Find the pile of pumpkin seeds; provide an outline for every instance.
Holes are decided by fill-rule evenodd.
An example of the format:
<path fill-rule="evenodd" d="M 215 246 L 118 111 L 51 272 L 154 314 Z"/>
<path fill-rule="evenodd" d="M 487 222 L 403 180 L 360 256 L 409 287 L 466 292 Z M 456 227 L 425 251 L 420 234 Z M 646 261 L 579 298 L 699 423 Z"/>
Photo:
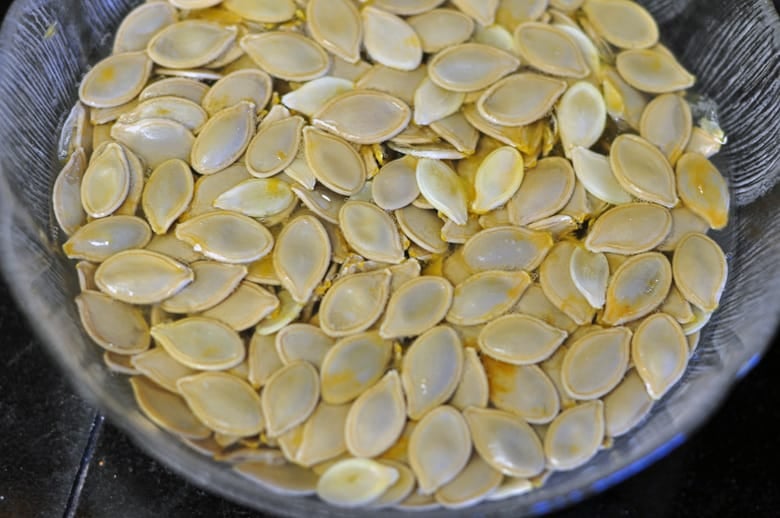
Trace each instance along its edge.
<path fill-rule="evenodd" d="M 290 495 L 316 495 L 333 505 L 423 509 L 441 506 L 456 508 L 525 493 L 542 484 L 552 472 L 578 468 L 635 426 L 683 375 L 702 328 L 717 308 L 728 275 L 725 254 L 706 232 L 726 227 L 729 211 L 728 185 L 709 159 L 725 141 L 714 120 L 695 120 L 687 91 L 696 81 L 660 42 L 656 23 L 642 7 L 627 0 L 171 0 L 144 2 L 123 19 L 111 54 L 86 73 L 59 142 L 64 166 L 53 187 L 54 215 L 68 238 L 62 249 L 75 264 L 82 291 L 75 299 L 84 329 L 101 348 L 109 368 L 128 375 L 139 407 L 150 420 L 190 445 L 269 489 Z"/>

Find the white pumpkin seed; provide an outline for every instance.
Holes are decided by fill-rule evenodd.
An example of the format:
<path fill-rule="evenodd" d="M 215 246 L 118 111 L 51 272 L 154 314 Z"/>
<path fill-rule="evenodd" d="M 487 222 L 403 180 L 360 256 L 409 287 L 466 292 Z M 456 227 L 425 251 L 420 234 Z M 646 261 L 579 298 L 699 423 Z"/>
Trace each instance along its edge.
<path fill-rule="evenodd" d="M 671 54 L 662 51 L 657 48 L 650 49 L 625 50 L 618 55 L 616 61 L 617 70 L 622 78 L 633 87 L 644 92 L 656 94 L 668 93 L 688 89 L 694 85 L 696 78 L 683 68 Z"/>
<path fill-rule="evenodd" d="M 150 342 L 149 327 L 142 314 L 138 309 L 109 297 L 96 291 L 86 290 L 77 295 L 75 301 L 82 325 L 89 336 L 101 347 L 110 352 L 126 355 L 140 353 L 148 349 Z"/>
<path fill-rule="evenodd" d="M 481 115 L 491 122 L 496 124 L 508 126 L 520 126 L 529 124 L 540 119 L 550 112 L 553 106 L 566 90 L 566 82 L 534 73 L 521 73 L 504 78 L 494 84 L 484 92 L 477 103 L 477 107 Z"/>
<path fill-rule="evenodd" d="M 570 265 L 570 274 L 574 284 L 583 296 L 587 299 L 589 304 L 595 308 L 603 308 L 605 301 L 608 282 L 610 272 L 608 260 L 604 254 L 591 252 L 585 248 L 577 247 L 572 253 Z"/>
<path fill-rule="evenodd" d="M 383 142 L 392 138 L 403 130 L 409 123 L 411 119 L 411 109 L 401 100 L 388 94 L 376 91 L 366 90 L 354 90 L 340 95 L 330 101 L 314 115 L 313 124 L 343 138 L 348 141 L 358 144 L 371 144 Z M 364 117 L 365 113 L 371 113 L 372 117 Z"/>
<path fill-rule="evenodd" d="M 330 60 L 327 54 L 317 43 L 299 33 L 287 31 L 272 31 L 259 34 L 249 34 L 240 39 L 240 46 L 258 66 L 271 75 L 278 78 L 289 81 L 305 81 L 318 78 L 326 74 L 330 64 Z"/>
<path fill-rule="evenodd" d="M 672 208 L 678 203 L 677 191 L 675 187 L 675 175 L 667 159 L 660 150 L 647 141 L 635 135 L 624 134 L 619 136 L 613 141 L 610 154 L 610 164 L 617 180 L 624 190 L 640 199 Z"/>
<path fill-rule="evenodd" d="M 185 401 L 178 395 L 165 390 L 142 376 L 132 376 L 130 382 L 136 402 L 146 416 L 156 424 L 167 431 L 180 436 L 195 439 L 203 439 L 211 436 L 211 430 L 205 426 L 195 417 Z"/>
<path fill-rule="evenodd" d="M 342 206 L 339 212 L 339 222 L 345 238 L 351 248 L 367 259 L 396 264 L 403 262 L 404 254 L 397 226 L 390 216 L 381 209 L 367 202 L 349 201 Z"/>
<path fill-rule="evenodd" d="M 315 410 L 302 427 L 302 439 L 296 455 L 296 462 L 307 467 L 332 459 L 346 452 L 346 446 L 344 434 L 345 424 L 350 405 L 330 405 L 324 402 L 319 404 Z"/>
<path fill-rule="evenodd" d="M 236 377 L 228 374 L 216 372 L 206 372 L 180 379 L 177 383 L 180 392 L 197 418 L 212 430 L 224 434 L 245 437 L 257 434 L 264 429 L 264 417 L 261 410 L 260 398 L 250 385 Z"/>
<path fill-rule="evenodd" d="M 376 457 L 391 447 L 401 435 L 406 421 L 406 406 L 399 376 L 397 372 L 393 370 L 387 373 L 384 378 L 358 397 L 350 409 L 346 419 L 345 430 L 347 448 L 351 454 L 357 457 Z"/>
<path fill-rule="evenodd" d="M 273 258 L 275 270 L 282 284 L 297 302 L 304 303 L 311 297 L 313 291 L 322 280 L 330 264 L 331 252 L 330 240 L 324 226 L 313 216 L 301 216 L 294 219 L 285 226 L 277 238 Z"/>
<path fill-rule="evenodd" d="M 590 323 L 594 315 L 595 310 L 579 290 L 572 279 L 570 266 L 572 254 L 576 248 L 575 244 L 569 241 L 561 241 L 554 246 L 541 265 L 539 272 L 540 285 L 546 296 L 553 305 L 581 326 Z"/>
<path fill-rule="evenodd" d="M 393 14 L 374 7 L 369 6 L 362 9 L 362 20 L 364 29 L 363 38 L 363 44 L 369 56 L 376 62 L 392 68 L 403 70 L 414 70 L 421 64 L 423 52 L 422 45 L 419 37 L 412 27 L 401 18 Z"/>
<path fill-rule="evenodd" d="M 427 413 L 419 422 L 412 432 L 409 441 L 409 459 L 410 465 L 417 479 L 420 492 L 424 494 L 430 494 L 454 479 L 465 467 L 470 457 L 472 447 L 468 425 L 462 414 L 450 406 L 441 406 Z"/>
<path fill-rule="evenodd" d="M 331 336 L 338 337 L 345 336 L 364 331 L 373 325 L 383 312 L 388 298 L 390 282 L 392 276 L 388 270 L 384 269 L 371 272 L 349 275 L 340 279 L 330 288 L 321 301 L 319 313 L 320 325 L 325 333 Z"/>
<path fill-rule="evenodd" d="M 294 464 L 270 465 L 264 462 L 250 462 L 236 465 L 234 469 L 238 474 L 260 485 L 270 491 L 278 494 L 292 496 L 303 496 L 315 494 L 318 480 L 318 475 L 309 470 Z"/>
<path fill-rule="evenodd" d="M 446 90 L 457 92 L 471 92 L 485 89 L 503 77 L 511 73 L 519 67 L 520 62 L 514 55 L 491 46 L 475 43 L 464 43 L 446 48 L 435 55 L 431 60 L 428 67 L 429 77 L 436 84 Z"/>
<path fill-rule="evenodd" d="M 595 220 L 585 241 L 586 248 L 592 252 L 607 252 L 621 254 L 637 254 L 651 250 L 663 242 L 669 234 L 672 226 L 672 216 L 669 210 L 657 205 L 646 203 L 629 203 L 614 208 L 606 212 Z"/>
<path fill-rule="evenodd" d="M 489 465 L 477 453 L 472 453 L 471 459 L 457 477 L 437 490 L 435 494 L 436 500 L 448 509 L 460 509 L 475 505 L 490 495 L 499 485 L 503 478 L 501 473 Z"/>
<path fill-rule="evenodd" d="M 631 345 L 631 353 L 638 375 L 642 380 L 649 395 L 656 400 L 664 396 L 681 378 L 688 364 L 689 352 L 688 343 L 679 324 L 672 317 L 659 313 L 649 317 L 642 322 L 636 330 Z"/>
<path fill-rule="evenodd" d="M 472 236 L 464 245 L 462 252 L 465 263 L 472 271 L 477 272 L 492 270 L 516 271 L 521 270 L 531 271 L 536 269 L 541 263 L 553 245 L 551 236 L 547 233 L 529 230 L 519 227 L 503 225 L 486 229 Z"/>
<path fill-rule="evenodd" d="M 651 47 L 658 42 L 659 34 L 656 22 L 647 10 L 637 3 L 625 0 L 597 0 L 588 1 L 584 7 L 584 11 L 588 18 L 600 35 L 613 45 L 622 48 L 630 49 Z"/>
<path fill-rule="evenodd" d="M 262 407 L 266 422 L 267 434 L 272 437 L 277 437 L 304 422 L 314 410 L 318 401 L 320 393 L 320 381 L 315 368 L 310 363 L 299 361 L 290 364 L 275 372 L 266 383 L 262 395 Z"/>
<path fill-rule="evenodd" d="M 476 451 L 482 458 L 486 462 L 495 469 L 506 475 L 517 477 L 528 477 L 540 474 L 544 468 L 544 456 L 541 443 L 538 437 L 530 426 L 520 418 L 499 410 L 489 409 L 468 408 L 464 412 L 464 416 L 468 424 Z"/>
<path fill-rule="evenodd" d="M 468 16 L 456 10 L 443 8 L 444 9 L 434 9 L 407 19 L 408 23 L 414 30 L 420 38 L 422 49 L 425 53 L 434 53 L 444 49 L 464 42 L 471 36 L 474 29 L 474 21 Z"/>
<path fill-rule="evenodd" d="M 717 243 L 705 235 L 697 233 L 689 233 L 681 239 L 675 251 L 672 262 L 673 273 L 676 286 L 682 294 L 688 301 L 706 312 L 710 313 L 716 310 L 725 287 L 728 271 L 728 264 L 724 253 Z"/>
<path fill-rule="evenodd" d="M 167 26 L 150 40 L 147 49 L 150 58 L 157 64 L 163 67 L 174 69 L 187 69 L 201 67 L 216 59 L 227 50 L 235 40 L 238 32 L 236 27 L 222 25 L 217 23 L 201 20 L 185 20 Z"/>
<path fill-rule="evenodd" d="M 445 316 L 450 307 L 453 296 L 453 289 L 451 284 L 444 279 L 433 276 L 424 276 L 415 278 L 404 283 L 393 292 L 387 304 L 387 310 L 379 331 L 381 336 L 388 339 L 409 336 L 417 336 L 439 323 Z"/>
<path fill-rule="evenodd" d="M 328 468 L 323 474 L 317 484 L 317 494 L 320 498 L 334 506 L 345 507 L 357 507 L 369 504 L 377 499 L 396 482 L 399 476 L 397 470 L 369 459 L 360 459 L 355 458 L 341 461 Z"/>
<path fill-rule="evenodd" d="M 355 149 L 346 141 L 337 136 L 332 135 L 313 127 L 307 127 L 303 131 L 304 150 L 307 164 L 318 181 L 331 190 L 340 194 L 350 196 L 355 194 L 363 188 L 366 180 L 366 169 L 363 161 Z"/>
<path fill-rule="evenodd" d="M 249 380 L 254 388 L 261 388 L 273 374 L 284 366 L 284 364 L 279 357 L 275 345 L 276 339 L 274 334 L 263 334 L 256 331 L 250 340 L 247 358 L 249 365 Z"/>
<path fill-rule="evenodd" d="M 650 411 L 654 400 L 648 395 L 643 382 L 635 370 L 631 370 L 617 387 L 603 399 L 604 403 L 605 431 L 609 437 L 616 437 L 624 435 L 639 424 Z"/>
<path fill-rule="evenodd" d="M 212 116 L 225 109 L 244 101 L 254 104 L 257 111 L 263 110 L 270 100 L 273 88 L 271 77 L 262 70 L 248 69 L 230 73 L 215 83 L 202 98 L 202 107 Z"/>
<path fill-rule="evenodd" d="M 177 393 L 178 389 L 176 384 L 178 379 L 196 374 L 198 372 L 182 364 L 176 360 L 161 347 L 157 347 L 131 357 L 131 363 L 136 370 L 170 392 Z"/>
<path fill-rule="evenodd" d="M 226 325 L 214 319 L 202 317 L 190 317 L 170 323 L 158 324 L 152 328 L 151 333 L 157 343 L 161 346 L 175 359 L 184 365 L 193 369 L 206 370 L 224 370 L 234 367 L 243 361 L 245 354 L 244 345 L 237 333 Z"/>
<path fill-rule="evenodd" d="M 121 251 L 145 247 L 151 238 L 151 232 L 148 225 L 141 219 L 133 216 L 111 216 L 111 217 L 95 220 L 78 229 L 63 245 L 63 251 L 70 259 L 80 259 L 95 262 L 101 262 Z"/>
<path fill-rule="evenodd" d="M 628 203 L 632 201 L 631 195 L 623 189 L 614 174 L 608 157 L 599 154 L 581 147 L 576 147 L 571 150 L 571 157 L 574 170 L 578 179 L 589 193 L 601 200 L 617 205 Z"/>
<path fill-rule="evenodd" d="M 631 332 L 625 328 L 614 328 L 590 333 L 572 343 L 564 357 L 561 374 L 561 378 L 564 388 L 571 397 L 580 400 L 587 400 L 599 398 L 610 392 L 621 381 L 627 368 L 629 360 L 629 347 L 631 339 Z"/>
<path fill-rule="evenodd" d="M 575 39 L 568 33 L 557 27 L 552 26 L 537 22 L 523 22 L 516 27 L 514 34 L 516 49 L 524 61 L 540 71 L 557 76 L 577 78 L 585 78 L 590 72 L 587 63 Z"/>
<path fill-rule="evenodd" d="M 584 464 L 596 454 L 603 440 L 605 430 L 603 403 L 599 400 L 581 404 L 564 411 L 556 418 L 548 428 L 544 443 L 544 450 L 547 461 L 554 469 L 562 471 L 572 470 Z"/>
<path fill-rule="evenodd" d="M 216 305 L 201 313 L 202 316 L 218 320 L 239 332 L 248 329 L 275 312 L 279 308 L 280 302 L 274 294 L 250 282 L 242 282 L 233 293 Z"/>
<path fill-rule="evenodd" d="M 231 265 L 208 261 L 199 261 L 191 265 L 195 280 L 172 297 L 162 302 L 162 307 L 166 312 L 181 314 L 202 312 L 222 302 L 236 288 L 247 273 L 246 267 L 239 265 Z"/>
<path fill-rule="evenodd" d="M 176 237 L 192 245 L 195 250 L 214 260 L 230 263 L 248 263 L 259 259 L 269 253 L 274 243 L 273 237 L 267 229 L 249 217 L 226 211 L 213 211 L 195 217 L 179 224 L 176 228 Z"/>
<path fill-rule="evenodd" d="M 590 83 L 585 81 L 580 81 L 571 86 L 564 94 L 557 108 L 558 122 L 561 142 L 567 157 L 571 156 L 574 149 L 578 147 L 589 148 L 595 144 L 601 137 L 605 128 L 607 116 L 607 110 L 605 102 L 600 91 Z"/>
<path fill-rule="evenodd" d="M 485 354 L 501 361 L 518 365 L 534 364 L 546 360 L 563 342 L 567 336 L 566 332 L 553 327 L 534 317 L 518 314 L 510 314 L 499 318 L 487 324 L 480 333 L 479 338 L 480 350 Z"/>
<path fill-rule="evenodd" d="M 156 119 L 143 119 L 131 124 L 117 123 L 110 128 L 110 137 L 123 144 L 144 161 L 147 167 L 155 168 L 164 162 L 171 159 L 180 159 L 186 161 L 190 159 L 191 151 L 195 140 L 191 132 L 183 125 L 172 120 L 154 118 Z"/>
<path fill-rule="evenodd" d="M 104 292 L 118 300 L 133 304 L 152 304 L 164 300 L 177 292 L 193 280 L 194 274 L 188 267 L 170 258 L 160 254 L 143 250 L 127 250 L 118 253 L 105 260 L 98 268 L 95 274 L 95 284 Z"/>

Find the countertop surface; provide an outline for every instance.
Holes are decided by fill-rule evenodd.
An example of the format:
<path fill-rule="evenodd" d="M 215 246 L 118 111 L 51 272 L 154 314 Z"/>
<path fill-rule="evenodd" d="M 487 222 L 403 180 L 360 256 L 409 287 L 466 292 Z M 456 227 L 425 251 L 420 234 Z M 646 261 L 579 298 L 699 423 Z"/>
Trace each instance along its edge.
<path fill-rule="evenodd" d="M 95 409 L 75 395 L 16 308 L 4 283 L 0 280 L 0 518 L 65 517 L 103 518 L 224 518 L 264 516 L 197 489 L 140 451 L 127 437 L 108 422 Z M 726 517 L 735 516 L 780 517 L 780 470 L 778 466 L 780 442 L 777 425 L 780 421 L 780 344 L 775 344 L 760 364 L 739 383 L 718 413 L 684 444 L 642 472 L 602 494 L 589 499 L 575 507 L 550 515 L 556 518 L 595 517 Z M 0 18 L 4 12 L 5 2 L 0 2 Z"/>

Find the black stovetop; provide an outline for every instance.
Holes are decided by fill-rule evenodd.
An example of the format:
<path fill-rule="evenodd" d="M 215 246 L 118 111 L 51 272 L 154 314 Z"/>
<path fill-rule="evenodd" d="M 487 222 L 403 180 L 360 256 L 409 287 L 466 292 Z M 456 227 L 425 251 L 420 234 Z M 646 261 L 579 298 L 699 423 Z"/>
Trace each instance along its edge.
<path fill-rule="evenodd" d="M 67 517 L 92 518 L 259 518 L 263 516 L 194 487 L 142 452 L 71 389 L 47 355 L 16 308 L 4 284 L 0 280 L 0 518 Z M 755 518 L 780 516 L 780 469 L 778 465 L 780 445 L 780 384 L 776 382 L 780 366 L 780 348 L 777 343 L 762 361 L 735 389 L 719 412 L 686 443 L 638 475 L 574 508 L 551 515 L 557 518 L 593 517 L 714 518 L 751 516 Z M 0 2 L 1 18 L 7 2 Z"/>

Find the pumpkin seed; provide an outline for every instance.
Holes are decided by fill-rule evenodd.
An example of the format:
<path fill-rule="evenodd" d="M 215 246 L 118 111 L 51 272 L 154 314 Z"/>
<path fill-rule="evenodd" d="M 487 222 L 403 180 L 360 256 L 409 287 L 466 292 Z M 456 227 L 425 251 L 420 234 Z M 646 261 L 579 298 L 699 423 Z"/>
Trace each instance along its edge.
<path fill-rule="evenodd" d="M 681 239 L 675 251 L 672 262 L 673 273 L 676 286 L 688 301 L 708 313 L 715 311 L 718 307 L 726 282 L 728 267 L 725 255 L 718 244 L 704 234 L 694 233 L 689 233 Z"/>
<path fill-rule="evenodd" d="M 499 410 L 489 409 L 468 408 L 464 412 L 464 416 L 468 424 L 474 444 L 475 449 L 482 459 L 495 469 L 506 475 L 518 477 L 528 477 L 538 475 L 544 468 L 544 456 L 541 443 L 538 437 L 530 426 L 520 418 Z"/>
<path fill-rule="evenodd" d="M 427 413 L 419 422 L 412 432 L 409 441 L 409 463 L 417 479 L 420 492 L 430 494 L 451 481 L 463 470 L 469 460 L 472 449 L 468 425 L 462 414 L 450 406 L 441 406 Z"/>
<path fill-rule="evenodd" d="M 273 258 L 275 270 L 283 286 L 298 303 L 305 303 L 311 296 L 313 291 L 322 280 L 330 264 L 331 252 L 330 240 L 324 226 L 313 216 L 299 216 L 286 225 L 277 238 Z"/>
<path fill-rule="evenodd" d="M 344 434 L 345 424 L 350 405 L 331 405 L 321 402 L 302 427 L 302 434 L 301 443 L 297 452 L 295 461 L 304 466 L 308 467 L 318 463 L 330 460 L 346 452 L 346 446 Z"/>
<path fill-rule="evenodd" d="M 445 317 L 452 301 L 453 293 L 452 285 L 444 279 L 432 276 L 424 276 L 415 278 L 404 283 L 393 292 L 387 304 L 387 310 L 379 330 L 380 335 L 387 339 L 419 335 L 436 325 Z"/>
<path fill-rule="evenodd" d="M 676 383 L 680 380 L 687 366 L 689 355 L 688 343 L 679 324 L 670 316 L 659 313 L 649 317 L 642 322 L 636 330 L 631 346 L 631 353 L 638 374 L 644 383 L 648 393 L 654 399 L 660 399 Z"/>
<path fill-rule="evenodd" d="M 293 496 L 303 496 L 315 494 L 319 477 L 311 471 L 294 464 L 270 465 L 264 462 L 249 462 L 236 465 L 233 469 L 240 475 L 262 486 L 266 489 L 277 494 Z"/>
<path fill-rule="evenodd" d="M 391 356 L 391 348 L 389 342 L 382 340 L 378 334 L 370 332 L 350 336 L 340 340 L 329 350 L 324 359 L 321 370 L 322 399 L 331 404 L 340 404 L 352 401 L 379 380 L 383 374 Z"/>
<path fill-rule="evenodd" d="M 652 252 L 635 256 L 623 263 L 612 276 L 609 284 L 604 312 L 602 316 L 603 321 L 611 325 L 618 325 L 635 320 L 647 315 L 661 305 L 668 295 L 672 281 L 672 268 L 665 256 L 658 253 Z"/>
<path fill-rule="evenodd" d="M 363 35 L 363 44 L 369 56 L 376 62 L 392 68 L 403 70 L 414 70 L 421 64 L 423 52 L 421 41 L 412 27 L 401 18 L 388 12 L 370 6 L 362 9 Z"/>
<path fill-rule="evenodd" d="M 536 69 L 551 75 L 575 78 L 585 78 L 590 72 L 585 59 L 577 43 L 571 35 L 560 28 L 537 22 L 523 22 L 516 27 L 514 34 L 516 49 L 522 59 Z"/>
<path fill-rule="evenodd" d="M 363 28 L 359 12 L 349 0 L 326 1 L 320 0 L 309 0 L 306 6 L 306 15 L 309 30 L 314 40 L 327 50 L 350 63 L 356 63 L 360 58 L 360 46 L 363 35 Z"/>
<path fill-rule="evenodd" d="M 464 43 L 446 48 L 435 55 L 431 60 L 428 66 L 429 77 L 432 81 L 443 89 L 455 92 L 471 92 L 485 89 L 503 77 L 511 73 L 519 67 L 520 62 L 514 55 L 491 46 L 475 43 Z"/>
<path fill-rule="evenodd" d="M 145 415 L 156 424 L 165 430 L 175 434 L 193 439 L 203 439 L 211 435 L 211 430 L 202 424 L 194 415 L 183 399 L 179 395 L 166 391 L 142 376 L 134 376 L 129 379 L 137 403 Z"/>
<path fill-rule="evenodd" d="M 275 312 L 279 308 L 280 302 L 274 294 L 250 282 L 242 282 L 233 293 L 216 305 L 205 311 L 200 315 L 218 320 L 239 332 L 248 329 Z"/>
<path fill-rule="evenodd" d="M 195 250 L 214 260 L 230 263 L 248 263 L 261 258 L 270 252 L 274 242 L 272 235 L 265 227 L 248 217 L 236 213 L 224 211 L 213 211 L 195 217 L 179 224 L 176 228 L 176 237 L 192 245 Z"/>
<path fill-rule="evenodd" d="M 504 314 L 516 303 L 530 284 L 530 276 L 525 272 L 484 271 L 474 275 L 455 287 L 452 304 L 446 316 L 448 322 L 459 325 L 474 325 L 487 322 Z"/>
<path fill-rule="evenodd" d="M 488 464 L 476 453 L 472 453 L 471 459 L 459 474 L 451 481 L 437 490 L 435 494 L 436 500 L 448 509 L 459 509 L 474 505 L 483 500 L 495 490 L 503 479 L 502 474 Z"/>
<path fill-rule="evenodd" d="M 547 233 L 528 230 L 520 227 L 510 226 L 499 226 L 483 230 L 473 236 L 467 241 L 462 249 L 463 258 L 467 266 L 474 272 L 479 272 L 493 270 L 514 271 L 525 270 L 530 272 L 536 269 L 542 262 L 553 245 L 552 237 Z"/>
<path fill-rule="evenodd" d="M 310 363 L 299 361 L 290 364 L 275 372 L 266 382 L 262 395 L 262 407 L 266 422 L 267 434 L 272 437 L 277 437 L 306 421 L 316 407 L 320 393 L 320 381 L 315 368 Z"/>
<path fill-rule="evenodd" d="M 484 92 L 477 103 L 477 107 L 481 115 L 493 123 L 508 126 L 520 126 L 529 124 L 540 119 L 550 112 L 554 104 L 566 90 L 566 82 L 534 73 L 521 73 L 504 78 L 497 82 Z"/>
<path fill-rule="evenodd" d="M 150 40 L 147 49 L 150 58 L 157 64 L 163 67 L 174 69 L 185 69 L 201 67 L 216 59 L 227 50 L 235 40 L 238 32 L 236 27 L 226 27 L 216 23 L 200 20 L 185 20 L 167 26 Z"/>
<path fill-rule="evenodd" d="M 534 364 L 546 360 L 563 342 L 567 336 L 566 332 L 553 327 L 534 317 L 518 314 L 511 314 L 500 317 L 486 325 L 479 334 L 479 344 L 482 352 L 498 360 L 518 365 Z"/>
<path fill-rule="evenodd" d="M 386 93 L 368 90 L 354 90 L 335 97 L 322 107 L 314 116 L 312 121 L 314 125 L 341 137 L 350 142 L 358 144 L 370 144 L 379 143 L 392 138 L 406 128 L 411 119 L 411 110 L 403 101 Z M 363 117 L 364 113 L 371 113 L 373 117 Z"/>
<path fill-rule="evenodd" d="M 345 336 L 364 331 L 373 325 L 383 312 L 388 298 L 391 275 L 387 269 L 345 276 L 337 281 L 328 291 L 322 299 L 319 312 L 320 318 L 320 325 L 325 333 L 331 336 L 338 337 Z"/>
<path fill-rule="evenodd" d="M 146 247 L 151 238 L 151 232 L 148 225 L 142 219 L 131 216 L 111 216 L 111 217 L 94 220 L 80 228 L 63 244 L 63 251 L 70 259 L 80 259 L 95 262 L 101 262 L 122 251 Z"/>
<path fill-rule="evenodd" d="M 294 116 L 271 122 L 261 128 L 248 145 L 246 157 L 246 165 L 252 175 L 259 178 L 265 178 L 273 176 L 285 169 L 292 163 L 298 153 L 304 121 L 300 116 Z"/>
<path fill-rule="evenodd" d="M 444 9 L 434 9 L 407 19 L 407 23 L 411 26 L 420 38 L 422 49 L 425 53 L 435 53 L 446 48 L 465 42 L 471 36 L 474 29 L 474 21 L 467 15 L 455 10 L 443 8 Z"/>
<path fill-rule="evenodd" d="M 649 251 L 661 244 L 669 234 L 672 224 L 672 217 L 670 211 L 660 206 L 647 203 L 629 203 L 614 208 L 608 211 L 595 220 L 585 241 L 586 248 L 592 252 L 606 252 L 622 254 L 635 254 Z"/>
<path fill-rule="evenodd" d="M 127 124 L 118 122 L 110 128 L 110 137 L 123 144 L 144 161 L 147 166 L 154 169 L 167 160 L 178 159 L 185 161 L 189 160 L 195 139 L 190 131 L 183 125 L 172 120 L 156 118 L 152 119 L 142 119 L 136 122 Z"/>
<path fill-rule="evenodd" d="M 680 197 L 687 208 L 706 221 L 713 229 L 718 230 L 724 228 L 728 222 L 730 206 L 730 197 L 726 181 L 712 163 L 701 155 L 693 153 L 689 153 L 682 156 L 677 163 L 677 187 Z"/>
<path fill-rule="evenodd" d="M 152 228 L 156 234 L 165 234 L 169 228 L 189 206 L 193 196 L 194 184 L 192 173 L 187 163 L 177 159 L 173 159 L 162 163 L 152 172 L 144 188 L 142 202 L 144 212 Z"/>
<path fill-rule="evenodd" d="M 359 154 L 347 141 L 313 127 L 308 127 L 303 130 L 304 150 L 308 166 L 318 181 L 334 192 L 348 196 L 354 195 L 362 189 L 366 180 L 366 170 L 365 165 Z"/>
<path fill-rule="evenodd" d="M 372 204 L 366 202 L 350 201 L 342 206 L 339 212 L 339 222 L 345 238 L 351 248 L 366 258 L 382 262 L 397 264 L 403 261 L 404 255 L 397 226 L 387 213 Z"/>
<path fill-rule="evenodd" d="M 540 285 L 545 295 L 554 306 L 579 325 L 590 323 L 596 311 L 578 289 L 572 278 L 570 266 L 573 253 L 576 248 L 575 244 L 569 241 L 561 241 L 554 246 L 541 265 L 539 272 Z"/>
<path fill-rule="evenodd" d="M 249 34 L 240 39 L 240 46 L 253 61 L 262 69 L 274 77 L 289 81 L 305 81 L 314 79 L 325 75 L 330 65 L 330 60 L 327 54 L 317 43 L 299 33 L 288 31 L 272 31 L 259 34 Z"/>
<path fill-rule="evenodd" d="M 270 100 L 273 90 L 271 77 L 262 70 L 250 69 L 237 71 L 226 75 L 215 83 L 202 98 L 202 107 L 212 116 L 243 101 L 254 104 L 257 111 L 263 110 Z"/>
<path fill-rule="evenodd" d="M 237 333 L 225 324 L 211 318 L 199 317 L 190 317 L 169 323 L 159 324 L 152 328 L 151 333 L 158 344 L 175 359 L 184 365 L 193 369 L 206 370 L 224 370 L 234 367 L 243 361 L 245 354 L 244 345 Z"/>
<path fill-rule="evenodd" d="M 624 190 L 640 199 L 662 205 L 671 208 L 677 204 L 678 200 L 674 173 L 668 161 L 661 151 L 650 143 L 639 136 L 625 134 L 617 137 L 612 144 L 610 155 L 610 164 L 617 180 Z"/>
<path fill-rule="evenodd" d="M 574 149 L 580 147 L 587 149 L 594 145 L 601 137 L 606 126 L 607 110 L 605 102 L 600 91 L 590 83 L 585 81 L 580 81 L 571 86 L 563 95 L 557 109 L 557 113 L 561 143 L 567 156 L 570 157 Z"/>
<path fill-rule="evenodd" d="M 376 384 L 358 397 L 351 407 L 347 416 L 345 427 L 346 443 L 348 451 L 357 457 L 376 457 L 391 447 L 401 435 L 406 421 L 406 406 L 399 376 L 396 371 L 391 370 Z"/>
<path fill-rule="evenodd" d="M 649 93 L 658 94 L 668 93 L 687 89 L 693 86 L 695 82 L 695 77 L 685 70 L 671 54 L 664 52 L 656 48 L 650 49 L 627 50 L 618 54 L 616 61 L 617 70 L 622 78 L 630 85 L 638 90 Z"/>
<path fill-rule="evenodd" d="M 149 327 L 142 314 L 138 309 L 119 301 L 113 299 L 99 292 L 87 290 L 80 293 L 75 300 L 82 325 L 92 340 L 107 351 L 124 355 L 140 353 L 148 349 L 150 342 Z"/>
<path fill-rule="evenodd" d="M 260 398 L 250 385 L 234 376 L 218 372 L 206 372 L 179 379 L 177 383 L 180 392 L 197 418 L 215 432 L 242 437 L 252 436 L 263 430 L 265 423 L 260 404 Z"/>
<path fill-rule="evenodd" d="M 135 98 L 141 91 L 151 75 L 153 64 L 145 52 L 128 52 L 109 56 L 94 66 L 84 77 L 79 88 L 79 97 L 82 103 L 95 108 L 110 108 L 124 104 Z"/>
<path fill-rule="evenodd" d="M 579 400 L 586 400 L 599 398 L 610 392 L 623 378 L 629 362 L 629 347 L 631 339 L 631 332 L 625 328 L 612 328 L 592 332 L 572 343 L 564 357 L 561 374 L 561 379 L 566 392 L 572 397 Z"/>
<path fill-rule="evenodd" d="M 544 449 L 547 461 L 554 469 L 563 471 L 572 470 L 584 464 L 596 454 L 603 440 L 605 429 L 603 403 L 599 400 L 583 403 L 562 412 L 550 425 L 545 436 Z"/>
<path fill-rule="evenodd" d="M 395 469 L 372 460 L 355 458 L 341 461 L 328 468 L 323 474 L 317 484 L 317 493 L 320 498 L 333 505 L 343 507 L 357 507 L 366 505 L 376 500 L 397 481 L 399 475 Z"/>
<path fill-rule="evenodd" d="M 483 357 L 483 365 L 488 377 L 490 401 L 496 408 L 520 416 L 529 423 L 544 424 L 550 422 L 560 411 L 560 399 L 556 387 L 551 378 L 536 365 L 515 365 L 496 360 L 490 357 Z"/>
<path fill-rule="evenodd" d="M 625 0 L 597 0 L 587 2 L 583 9 L 589 20 L 600 35 L 613 45 L 622 48 L 631 49 L 652 47 L 658 42 L 659 34 L 657 24 L 651 15 L 639 4 Z"/>

